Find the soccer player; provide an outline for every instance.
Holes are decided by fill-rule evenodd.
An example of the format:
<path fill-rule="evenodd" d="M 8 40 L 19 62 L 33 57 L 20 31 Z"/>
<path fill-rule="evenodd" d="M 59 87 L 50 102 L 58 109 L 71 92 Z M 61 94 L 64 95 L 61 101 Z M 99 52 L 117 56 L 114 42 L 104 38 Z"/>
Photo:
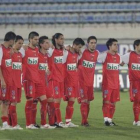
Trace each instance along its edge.
<path fill-rule="evenodd" d="M 88 116 L 90 108 L 90 100 L 91 102 L 94 98 L 93 87 L 94 81 L 94 77 L 95 67 L 99 53 L 96 49 L 97 39 L 95 36 L 90 36 L 87 40 L 87 48 L 82 51 L 81 57 L 79 61 L 79 81 L 80 91 L 78 99 L 78 101 L 81 105 L 80 109 L 81 111 L 82 120 L 81 125 L 85 126 L 89 126 L 88 120 Z"/>
<path fill-rule="evenodd" d="M 25 47 L 22 47 L 20 51 L 22 53 L 23 59 L 23 84 L 26 96 L 27 101 L 26 102 L 25 110 L 26 118 L 26 128 L 29 129 L 38 129 L 38 127 L 40 127 L 35 124 L 36 112 L 37 111 L 36 106 L 37 103 L 36 100 L 32 100 L 38 98 L 40 99 L 41 107 L 41 125 L 45 125 L 44 123 L 46 120 L 46 111 L 47 99 L 45 94 L 45 90 L 41 83 L 41 79 L 39 74 L 38 65 L 38 59 L 39 51 L 37 46 L 38 44 L 39 38 L 39 34 L 36 32 L 30 32 L 28 37 L 29 41 L 29 45 Z"/>
<path fill-rule="evenodd" d="M 134 47 L 134 51 L 132 51 L 128 53 L 127 53 L 121 57 L 123 62 L 122 61 L 122 65 L 125 64 L 129 65 L 128 66 L 129 73 L 130 89 L 130 101 L 133 102 L 133 106 L 134 120 L 133 125 L 138 126 L 140 126 L 139 115 L 140 117 L 140 39 L 136 40 L 135 40 L 133 45 Z"/>
<path fill-rule="evenodd" d="M 106 43 L 107 49 L 108 47 L 108 52 L 106 52 L 99 54 L 98 61 L 99 62 L 103 64 L 103 79 L 102 84 L 103 100 L 103 104 L 102 109 L 104 118 L 104 122 L 106 126 L 113 126 L 116 124 L 112 121 L 115 110 L 115 106 L 116 102 L 120 101 L 120 96 L 119 89 L 120 91 L 119 74 L 119 64 L 123 63 L 122 62 L 120 57 L 118 53 L 118 41 L 116 39 L 112 38 L 110 38 Z"/>
<path fill-rule="evenodd" d="M 67 127 L 62 121 L 61 116 L 60 105 L 62 96 L 63 98 L 64 92 L 64 64 L 62 63 L 63 59 L 63 52 L 64 46 L 63 48 L 64 42 L 64 38 L 63 34 L 59 33 L 56 33 L 52 38 L 52 42 L 55 48 L 53 49 L 51 48 L 48 50 L 49 54 L 49 63 L 51 64 L 50 66 L 50 70 L 52 74 L 53 89 L 54 95 L 54 99 L 55 115 L 56 120 L 55 125 L 58 127 L 65 128 Z"/>
<path fill-rule="evenodd" d="M 66 121 L 66 125 L 69 127 L 78 127 L 78 125 L 76 125 L 73 123 L 71 121 L 73 114 L 74 109 L 73 107 L 75 100 L 76 97 L 77 99 L 78 91 L 78 59 L 80 51 L 83 46 L 84 45 L 85 45 L 84 41 L 80 38 L 76 38 L 73 42 L 73 46 L 69 48 L 69 51 L 65 51 L 64 56 L 63 62 L 65 65 L 65 92 L 64 101 L 67 101 L 66 113 L 65 117 Z"/>
<path fill-rule="evenodd" d="M 11 128 L 8 124 L 8 110 L 10 101 L 10 97 L 12 90 L 11 92 L 12 80 L 12 58 L 11 60 L 12 53 L 12 49 L 16 36 L 14 32 L 9 32 L 7 33 L 6 34 L 4 39 L 4 43 L 0 45 L 0 75 L 1 85 L 0 100 L 2 101 L 1 108 L 2 115 L 1 119 L 3 124 L 2 128 L 3 130 L 6 129 L 11 129 Z"/>
<path fill-rule="evenodd" d="M 42 88 L 43 87 L 45 88 L 38 90 L 38 92 L 41 96 L 41 94 L 45 92 L 46 97 L 47 95 L 47 99 L 48 103 L 46 107 L 45 105 L 43 108 L 45 107 L 46 109 L 44 113 L 46 114 L 45 117 L 44 121 L 41 121 L 41 129 L 51 129 L 55 128 L 55 126 L 51 126 L 46 123 L 47 108 L 49 105 L 49 120 L 50 124 L 54 124 L 54 119 L 53 119 L 55 115 L 54 112 L 54 107 L 53 92 L 51 83 L 50 85 L 49 85 L 49 81 L 51 76 L 49 69 L 48 59 L 48 55 L 47 51 L 50 47 L 50 45 L 49 40 L 47 36 L 41 36 L 39 39 L 39 56 L 38 54 L 39 62 L 39 68 L 38 66 L 39 71 L 39 75 L 41 79 Z M 32 114 L 35 116 L 36 116 L 36 114 Z M 49 86 L 48 88 L 48 84 Z M 44 89 L 44 92 L 43 91 Z M 35 108 L 36 110 L 36 107 Z M 34 113 L 34 110 L 33 111 Z"/>
<path fill-rule="evenodd" d="M 12 75 L 11 73 L 12 79 L 12 91 L 10 97 L 10 103 L 11 101 L 9 108 L 9 113 L 11 121 L 11 122 L 13 129 L 23 130 L 21 129 L 24 129 L 19 126 L 21 125 L 18 125 L 17 120 L 17 116 L 16 107 L 17 103 L 20 103 L 21 99 L 21 90 L 22 92 L 21 85 L 21 81 L 22 65 L 22 56 L 20 52 L 19 51 L 22 46 L 24 41 L 22 37 L 18 35 L 17 34 L 15 41 L 15 43 L 13 47 L 12 62 Z"/>

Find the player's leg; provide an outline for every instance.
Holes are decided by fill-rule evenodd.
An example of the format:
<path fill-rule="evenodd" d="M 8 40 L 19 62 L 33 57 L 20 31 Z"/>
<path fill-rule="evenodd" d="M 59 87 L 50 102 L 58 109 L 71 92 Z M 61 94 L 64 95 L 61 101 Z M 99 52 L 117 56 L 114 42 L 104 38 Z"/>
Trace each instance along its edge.
<path fill-rule="evenodd" d="M 10 115 L 11 122 L 13 129 L 23 130 L 21 129 L 24 129 L 19 126 L 21 125 L 18 125 L 17 116 L 16 107 L 18 102 L 19 103 L 21 100 L 21 88 L 12 87 L 12 92 L 10 100 L 11 103 L 9 107 L 9 117 Z"/>
<path fill-rule="evenodd" d="M 32 112 L 33 98 L 34 94 L 33 96 L 34 92 L 34 87 L 32 82 L 30 81 L 25 81 L 23 84 L 26 97 L 25 111 L 26 123 L 26 128 L 28 129 L 32 129 L 32 125 L 33 126 L 31 121 L 32 117 Z"/>
<path fill-rule="evenodd" d="M 46 94 L 48 106 L 47 107 L 48 113 L 49 125 L 54 126 L 55 124 L 55 112 L 54 103 L 54 99 L 53 95 L 54 97 L 53 86 L 51 79 L 46 86 Z"/>
<path fill-rule="evenodd" d="M 62 82 L 53 81 L 54 93 L 54 100 L 55 114 L 57 127 L 66 128 L 67 126 L 62 122 L 61 113 L 60 107 L 61 101 L 62 96 L 63 98 L 64 92 L 64 83 Z"/>
<path fill-rule="evenodd" d="M 106 126 L 110 126 L 110 122 L 109 124 L 108 118 L 110 117 L 110 101 L 112 90 L 104 89 L 103 90 L 103 103 L 102 110 L 104 119 L 104 123 Z"/>
<path fill-rule="evenodd" d="M 10 125 L 8 123 L 8 113 L 10 102 L 11 87 L 11 86 L 6 85 L 6 89 L 3 89 L 2 92 L 2 97 L 1 112 L 1 116 L 2 114 L 1 119 L 3 124 L 2 128 L 3 130 L 7 129 L 11 129 Z"/>

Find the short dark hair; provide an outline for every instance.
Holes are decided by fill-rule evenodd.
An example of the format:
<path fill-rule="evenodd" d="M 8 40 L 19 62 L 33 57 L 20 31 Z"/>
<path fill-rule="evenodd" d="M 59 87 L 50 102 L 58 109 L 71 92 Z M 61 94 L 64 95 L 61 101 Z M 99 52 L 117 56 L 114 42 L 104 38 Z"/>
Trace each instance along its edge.
<path fill-rule="evenodd" d="M 23 36 L 17 35 L 15 39 L 15 43 L 16 42 L 19 40 L 23 40 L 23 41 L 25 40 L 21 37 Z"/>
<path fill-rule="evenodd" d="M 140 39 L 136 39 L 138 40 L 135 40 L 133 46 L 135 51 L 135 47 L 139 45 L 140 45 Z"/>
<path fill-rule="evenodd" d="M 28 40 L 31 39 L 32 39 L 36 36 L 40 36 L 39 35 L 37 32 L 33 31 L 29 33 Z"/>
<path fill-rule="evenodd" d="M 73 46 L 75 44 L 76 45 L 80 45 L 81 43 L 82 46 L 85 45 L 85 44 L 84 40 L 80 38 L 76 38 L 73 42 Z"/>
<path fill-rule="evenodd" d="M 61 36 L 63 36 L 63 34 L 61 33 L 57 33 L 53 35 L 52 38 L 52 43 L 56 48 L 56 44 L 55 39 L 57 39 Z"/>
<path fill-rule="evenodd" d="M 118 42 L 117 39 L 111 38 L 106 42 L 106 45 L 109 51 L 109 45 L 110 47 L 113 43 L 114 42 Z"/>
<path fill-rule="evenodd" d="M 39 39 L 39 47 L 41 48 L 40 44 L 43 44 L 45 39 L 49 39 L 48 38 L 47 36 L 41 36 Z"/>
<path fill-rule="evenodd" d="M 90 36 L 89 38 L 88 36 L 87 43 L 91 42 L 89 41 L 93 39 L 96 40 L 97 43 L 97 38 L 94 36 Z"/>
<path fill-rule="evenodd" d="M 4 42 L 5 41 L 15 40 L 16 36 L 16 34 L 14 32 L 10 31 L 11 32 L 7 32 L 4 38 Z"/>

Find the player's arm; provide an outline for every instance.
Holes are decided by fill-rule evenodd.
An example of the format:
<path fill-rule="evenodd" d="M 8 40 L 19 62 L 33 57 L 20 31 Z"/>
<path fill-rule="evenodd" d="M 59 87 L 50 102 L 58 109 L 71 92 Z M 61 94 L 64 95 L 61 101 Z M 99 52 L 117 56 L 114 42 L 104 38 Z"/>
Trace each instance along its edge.
<path fill-rule="evenodd" d="M 107 53 L 108 52 L 101 52 L 103 53 L 99 53 L 98 56 L 97 61 L 100 63 L 104 63 L 106 59 Z"/>
<path fill-rule="evenodd" d="M 6 84 L 2 73 L 1 66 L 1 65 L 3 54 L 2 48 L 0 46 L 0 74 L 1 86 L 2 88 L 6 88 Z"/>

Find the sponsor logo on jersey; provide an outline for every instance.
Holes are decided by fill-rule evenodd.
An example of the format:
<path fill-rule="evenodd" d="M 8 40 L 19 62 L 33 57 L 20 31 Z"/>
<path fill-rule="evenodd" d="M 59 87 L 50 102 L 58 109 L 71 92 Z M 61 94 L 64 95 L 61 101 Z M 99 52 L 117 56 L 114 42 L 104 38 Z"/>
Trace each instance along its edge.
<path fill-rule="evenodd" d="M 38 58 L 36 57 L 28 57 L 28 61 L 27 59 L 28 63 L 29 64 L 35 65 L 38 64 Z"/>
<path fill-rule="evenodd" d="M 132 63 L 131 68 L 133 69 L 131 70 L 136 70 L 140 71 L 140 64 L 136 63 Z"/>
<path fill-rule="evenodd" d="M 119 64 L 113 63 L 107 63 L 107 69 L 110 70 L 119 70 Z"/>
<path fill-rule="evenodd" d="M 83 67 L 90 68 L 94 68 L 95 67 L 95 63 L 90 61 L 84 60 L 83 61 Z"/>
<path fill-rule="evenodd" d="M 46 63 L 39 63 L 39 70 L 47 70 L 48 68 L 48 64 Z"/>
<path fill-rule="evenodd" d="M 63 57 L 64 56 L 57 56 L 55 57 L 54 58 L 54 62 L 57 63 L 62 63 Z"/>
<path fill-rule="evenodd" d="M 21 70 L 22 68 L 22 63 L 20 62 L 12 62 L 12 69 L 14 69 Z"/>
<path fill-rule="evenodd" d="M 70 63 L 72 64 L 67 64 L 67 69 L 68 71 L 72 71 L 77 69 L 77 67 L 76 63 Z"/>
<path fill-rule="evenodd" d="M 6 59 L 5 61 L 6 67 L 8 67 L 12 66 L 12 60 L 10 59 Z"/>

